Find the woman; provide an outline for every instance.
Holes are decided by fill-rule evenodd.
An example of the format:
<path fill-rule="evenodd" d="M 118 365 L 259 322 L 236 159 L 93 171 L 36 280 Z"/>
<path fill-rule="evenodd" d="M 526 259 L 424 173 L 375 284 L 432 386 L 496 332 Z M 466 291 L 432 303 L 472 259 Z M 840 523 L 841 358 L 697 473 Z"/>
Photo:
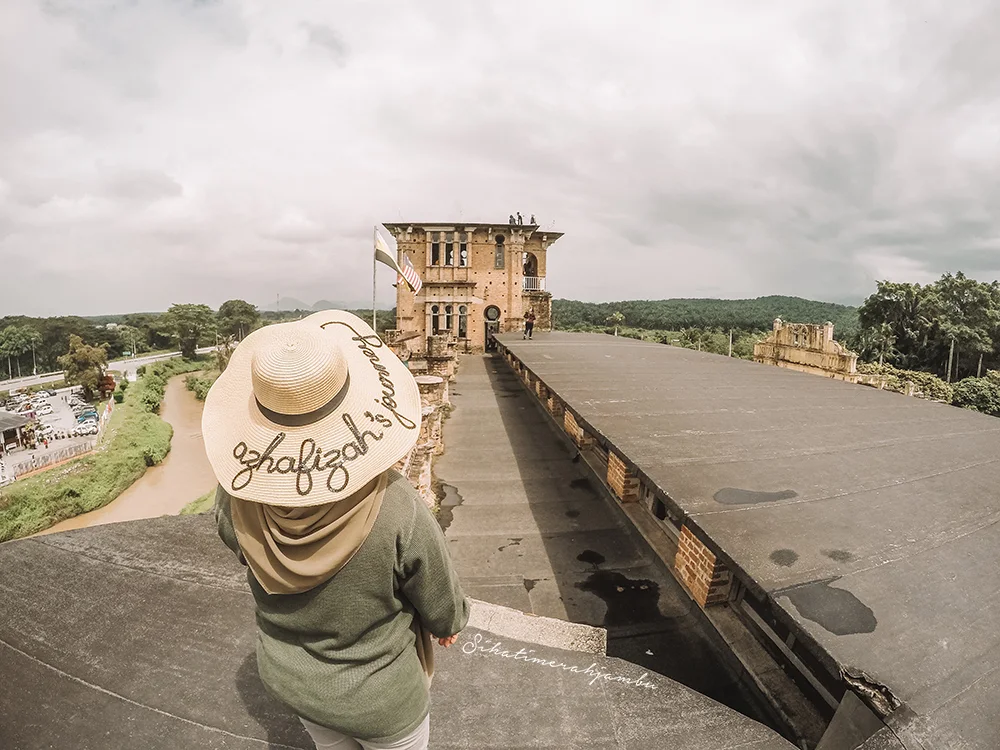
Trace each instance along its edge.
<path fill-rule="evenodd" d="M 440 528 L 409 482 L 392 468 L 416 443 L 421 415 L 419 392 L 409 371 L 362 320 L 345 312 L 331 311 L 257 330 L 241 343 L 206 399 L 202 428 L 208 455 L 219 483 L 215 514 L 222 539 L 248 566 L 248 580 L 256 603 L 258 669 L 264 686 L 298 715 L 319 749 L 426 749 L 429 730 L 429 684 L 433 671 L 432 632 L 442 646 L 450 646 L 468 621 L 469 608 L 452 566 Z"/>

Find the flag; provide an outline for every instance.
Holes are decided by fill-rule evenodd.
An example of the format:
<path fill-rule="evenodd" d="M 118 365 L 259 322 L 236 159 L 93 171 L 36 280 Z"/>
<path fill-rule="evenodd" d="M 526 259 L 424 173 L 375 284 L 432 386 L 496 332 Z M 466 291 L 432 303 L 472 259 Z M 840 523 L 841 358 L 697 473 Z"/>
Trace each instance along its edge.
<path fill-rule="evenodd" d="M 415 295 L 418 294 L 422 287 L 422 282 L 411 261 L 404 253 L 403 256 L 403 264 L 397 282 L 405 280 Z"/>
<path fill-rule="evenodd" d="M 375 260 L 384 264 L 396 271 L 399 276 L 403 273 L 393 256 L 393 254 L 376 228 L 374 235 L 375 248 L 374 246 Z"/>
<path fill-rule="evenodd" d="M 393 256 L 392 252 L 376 228 L 374 235 L 375 245 L 375 260 L 384 264 L 396 271 L 397 275 L 397 284 L 401 281 L 405 281 L 415 294 L 420 290 L 422 283 L 412 264 L 404 253 L 404 265 L 402 269 Z"/>

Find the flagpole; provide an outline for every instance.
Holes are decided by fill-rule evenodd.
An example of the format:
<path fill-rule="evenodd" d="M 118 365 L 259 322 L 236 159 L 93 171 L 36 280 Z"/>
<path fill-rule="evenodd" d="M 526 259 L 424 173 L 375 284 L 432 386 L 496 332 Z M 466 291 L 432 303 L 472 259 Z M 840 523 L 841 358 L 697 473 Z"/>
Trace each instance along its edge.
<path fill-rule="evenodd" d="M 373 247 L 372 251 L 373 255 L 373 272 L 372 295 L 372 328 L 377 334 L 376 315 L 376 260 L 375 249 L 377 241 L 377 227 L 373 227 Z"/>

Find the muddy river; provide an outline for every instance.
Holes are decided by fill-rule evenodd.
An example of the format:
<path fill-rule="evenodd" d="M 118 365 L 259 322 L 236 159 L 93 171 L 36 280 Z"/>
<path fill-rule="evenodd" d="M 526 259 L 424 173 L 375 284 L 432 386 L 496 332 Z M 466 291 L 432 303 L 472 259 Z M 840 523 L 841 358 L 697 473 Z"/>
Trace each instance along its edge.
<path fill-rule="evenodd" d="M 142 477 L 114 501 L 100 509 L 60 522 L 40 534 L 46 534 L 109 523 L 176 514 L 186 505 L 212 488 L 216 482 L 206 455 L 201 433 L 201 418 L 203 406 L 184 386 L 184 375 L 173 377 L 168 383 L 160 414 L 174 429 L 170 453 L 160 465 L 149 468 Z"/>

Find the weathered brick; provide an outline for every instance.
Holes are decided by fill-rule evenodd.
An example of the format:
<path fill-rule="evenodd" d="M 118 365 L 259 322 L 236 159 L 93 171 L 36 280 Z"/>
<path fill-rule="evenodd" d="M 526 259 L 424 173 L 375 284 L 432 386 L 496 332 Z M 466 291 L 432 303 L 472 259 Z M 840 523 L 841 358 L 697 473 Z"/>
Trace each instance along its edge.
<path fill-rule="evenodd" d="M 675 558 L 674 567 L 676 574 L 693 598 L 703 607 L 719 604 L 727 601 L 731 584 L 731 572 L 716 560 L 716 556 L 698 540 L 685 524 L 681 529 L 677 553 Z"/>

